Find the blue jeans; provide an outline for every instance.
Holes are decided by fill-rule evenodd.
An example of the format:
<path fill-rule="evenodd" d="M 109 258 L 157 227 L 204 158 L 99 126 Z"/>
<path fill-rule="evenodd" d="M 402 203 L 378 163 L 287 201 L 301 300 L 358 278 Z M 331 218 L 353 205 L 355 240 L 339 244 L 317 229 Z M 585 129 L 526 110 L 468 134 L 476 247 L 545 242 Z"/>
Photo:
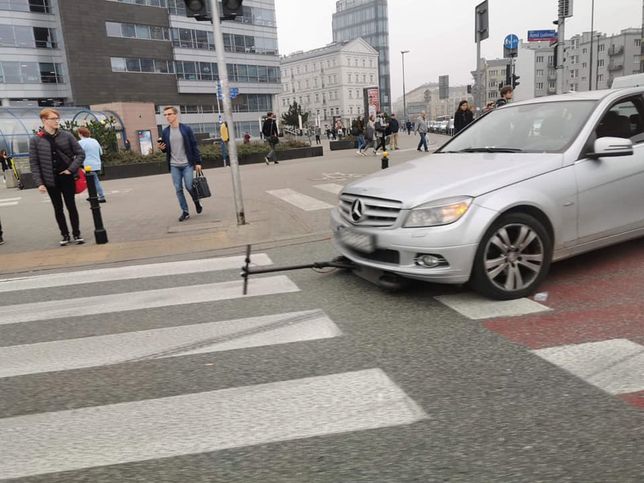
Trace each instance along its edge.
<path fill-rule="evenodd" d="M 176 191 L 176 195 L 179 202 L 180 207 L 183 212 L 188 213 L 188 208 L 186 199 L 184 193 L 184 187 L 192 197 L 193 174 L 193 166 L 187 165 L 181 167 L 171 166 L 171 174 L 173 183 Z"/>
<path fill-rule="evenodd" d="M 424 133 L 420 132 L 419 134 L 420 136 L 420 140 L 417 149 L 421 149 L 422 146 L 426 152 L 427 151 L 428 151 L 427 141 L 426 137 L 426 133 Z"/>
<path fill-rule="evenodd" d="M 366 146 L 366 144 L 365 139 L 363 134 L 359 134 L 357 137 L 357 141 L 358 145 L 357 147 L 359 151 L 362 151 Z"/>
<path fill-rule="evenodd" d="M 100 171 L 96 171 L 94 172 L 95 176 L 94 177 L 97 195 L 98 199 L 101 200 L 105 199 L 104 191 L 102 186 L 99 180 L 99 175 Z"/>
<path fill-rule="evenodd" d="M 221 148 L 221 152 L 223 164 L 225 166 L 229 163 L 229 159 L 227 142 L 221 141 L 220 144 Z"/>

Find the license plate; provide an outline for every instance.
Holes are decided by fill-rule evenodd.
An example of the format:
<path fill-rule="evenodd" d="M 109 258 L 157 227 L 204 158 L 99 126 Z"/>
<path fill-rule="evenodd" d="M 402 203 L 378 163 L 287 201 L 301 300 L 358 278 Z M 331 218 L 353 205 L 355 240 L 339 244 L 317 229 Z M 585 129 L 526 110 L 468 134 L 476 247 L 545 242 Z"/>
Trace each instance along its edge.
<path fill-rule="evenodd" d="M 373 252 L 375 249 L 375 237 L 371 235 L 352 231 L 345 228 L 340 228 L 336 235 L 340 242 L 349 247 L 362 252 L 369 253 Z"/>

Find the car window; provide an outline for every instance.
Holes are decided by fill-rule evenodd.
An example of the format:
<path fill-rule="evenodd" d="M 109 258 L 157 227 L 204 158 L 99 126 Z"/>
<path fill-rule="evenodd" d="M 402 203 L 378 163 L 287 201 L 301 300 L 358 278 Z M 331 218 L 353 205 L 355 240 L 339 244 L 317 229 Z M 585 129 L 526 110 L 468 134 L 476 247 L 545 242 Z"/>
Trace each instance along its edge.
<path fill-rule="evenodd" d="M 644 130 L 643 123 L 644 117 L 641 112 L 642 104 L 641 98 L 629 98 L 618 102 L 611 107 L 602 118 L 595 129 L 595 134 L 596 138 L 607 137 L 617 137 L 631 139 L 633 143 L 644 142 Z"/>
<path fill-rule="evenodd" d="M 456 151 L 479 148 L 505 148 L 530 152 L 562 152 L 572 143 L 596 106 L 596 101 L 590 100 L 547 102 L 504 107 L 490 112 L 445 145 L 440 151 Z"/>

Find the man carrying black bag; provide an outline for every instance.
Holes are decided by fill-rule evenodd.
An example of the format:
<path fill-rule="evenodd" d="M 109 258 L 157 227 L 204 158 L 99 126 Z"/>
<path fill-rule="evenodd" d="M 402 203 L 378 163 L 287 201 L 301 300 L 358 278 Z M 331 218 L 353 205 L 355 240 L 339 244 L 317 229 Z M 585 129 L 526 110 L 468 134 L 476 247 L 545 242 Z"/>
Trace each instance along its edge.
<path fill-rule="evenodd" d="M 178 220 L 182 222 L 190 218 L 188 207 L 184 193 L 184 186 L 193 199 L 197 214 L 201 213 L 203 208 L 193 190 L 193 169 L 200 175 L 202 170 L 201 166 L 202 162 L 198 145 L 192 129 L 187 125 L 180 123 L 178 119 L 178 111 L 173 105 L 163 108 L 163 114 L 169 125 L 163 130 L 162 135 L 157 142 L 159 149 L 166 154 L 168 166 L 181 210 L 181 214 Z"/>

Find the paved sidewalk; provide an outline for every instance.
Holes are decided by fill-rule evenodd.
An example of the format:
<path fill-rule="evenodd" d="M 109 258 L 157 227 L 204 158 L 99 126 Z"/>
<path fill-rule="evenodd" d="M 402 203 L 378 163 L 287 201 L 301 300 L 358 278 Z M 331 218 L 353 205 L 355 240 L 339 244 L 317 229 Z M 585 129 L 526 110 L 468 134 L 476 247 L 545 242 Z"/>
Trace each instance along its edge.
<path fill-rule="evenodd" d="M 59 236 L 49 199 L 35 190 L 10 190 L 0 186 L 0 212 L 6 243 L 0 247 L 0 274 L 13 274 L 41 270 L 84 266 L 225 250 L 243 253 L 245 245 L 272 246 L 329 238 L 328 221 L 328 208 L 308 211 L 291 205 L 271 195 L 271 191 L 292 190 L 314 198 L 328 206 L 337 205 L 337 194 L 321 191 L 323 185 L 340 186 L 380 169 L 380 156 L 357 156 L 353 150 L 329 151 L 328 141 L 323 140 L 324 156 L 286 161 L 276 165 L 248 165 L 240 167 L 246 225 L 238 225 L 229 167 L 205 170 L 214 197 L 204 200 L 204 212 L 182 223 L 178 222 L 179 209 L 169 175 L 163 175 L 107 181 L 103 183 L 109 201 L 101 207 L 104 224 L 108 233 L 109 243 L 102 245 L 94 244 L 93 225 L 89 204 L 85 201 L 86 193 L 76 196 L 81 218 L 81 227 L 86 245 L 58 247 Z M 416 151 L 417 136 L 400 135 L 401 150 L 390 153 L 390 166 L 426 155 Z M 432 134 L 432 149 L 439 146 L 448 138 Z"/>

